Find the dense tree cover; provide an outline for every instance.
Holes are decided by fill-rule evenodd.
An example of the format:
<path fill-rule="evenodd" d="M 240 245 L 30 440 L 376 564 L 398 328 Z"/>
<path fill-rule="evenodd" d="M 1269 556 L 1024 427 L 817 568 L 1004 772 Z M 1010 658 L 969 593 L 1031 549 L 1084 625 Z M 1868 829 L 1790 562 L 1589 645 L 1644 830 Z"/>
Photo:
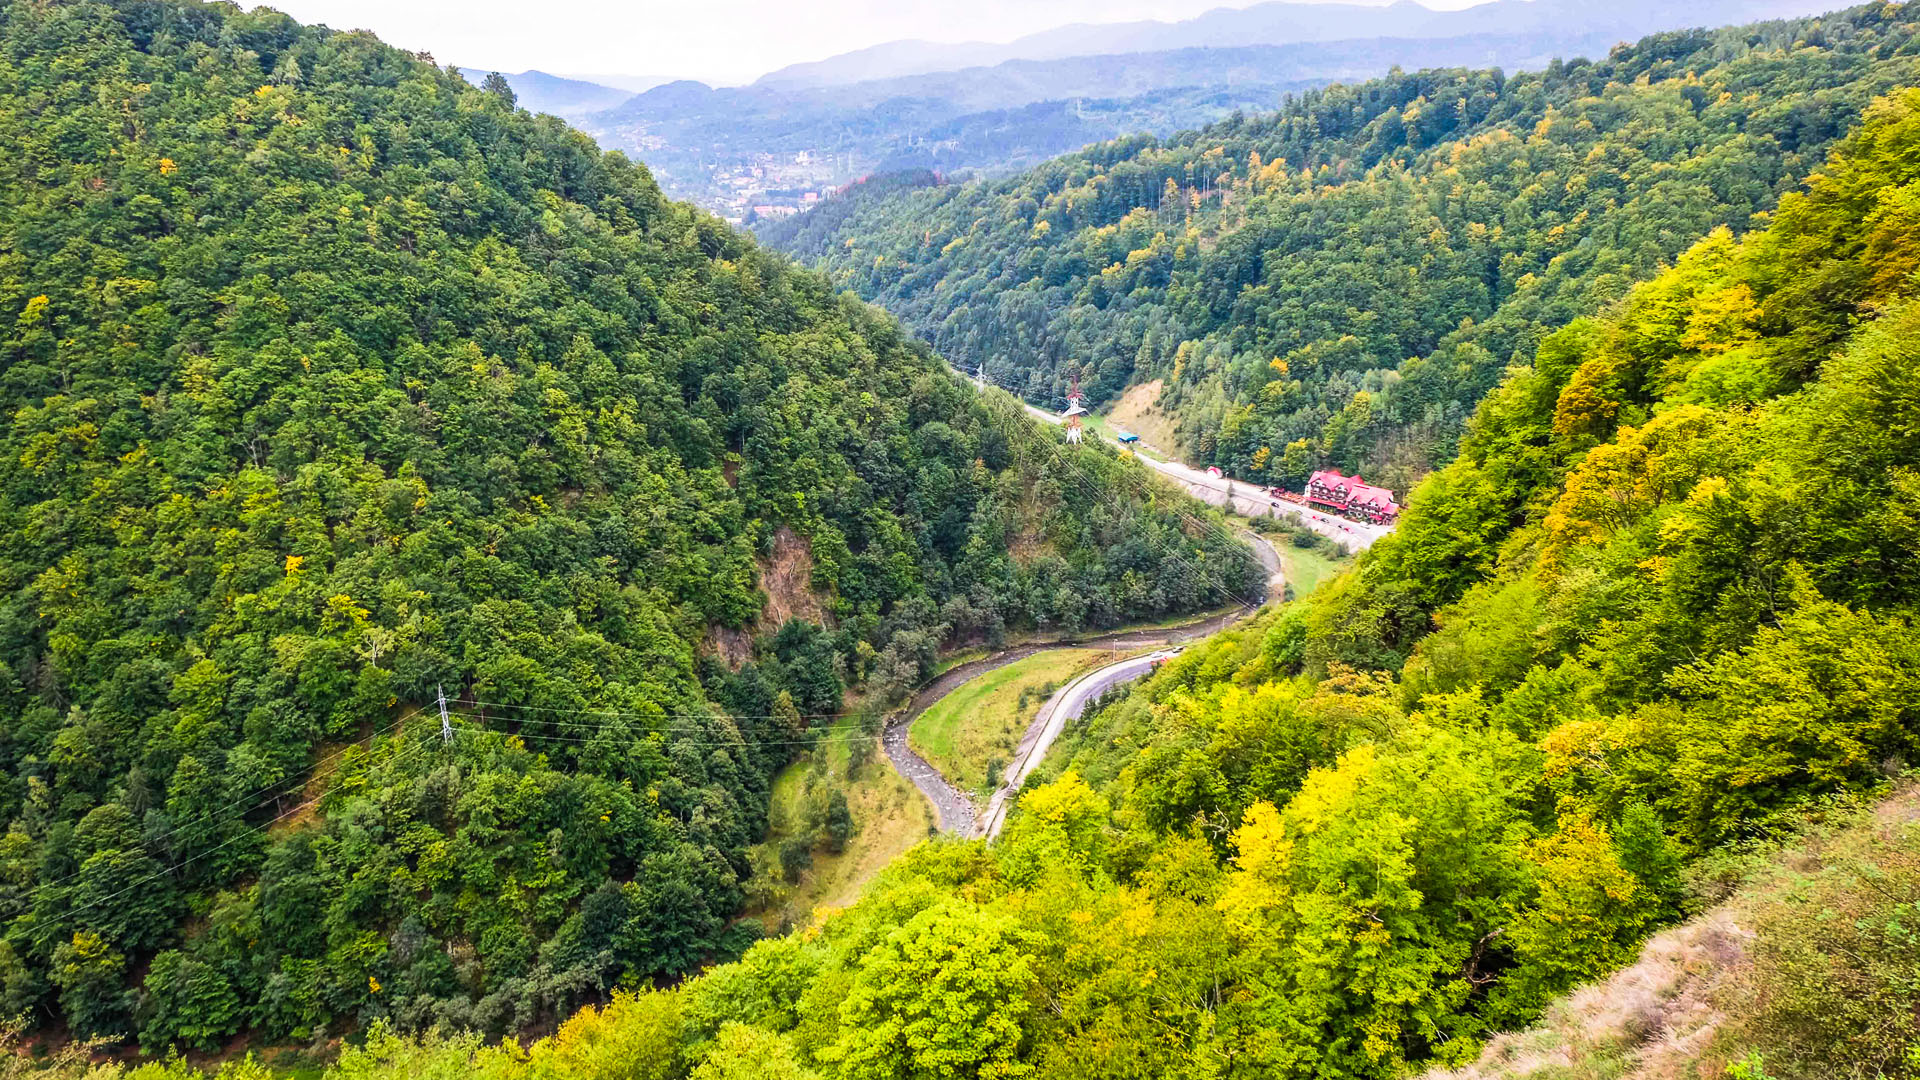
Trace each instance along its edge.
<path fill-rule="evenodd" d="M 1258 580 L 1250 555 L 1176 505 L 1131 499 L 1132 466 L 1098 447 L 1070 451 L 951 376 L 892 323 L 657 190 L 645 170 L 457 75 L 372 40 L 229 5 L 127 0 L 0 7 L 0 360 L 0 654 L 0 1013 L 165 1047 L 216 1047 L 242 1029 L 303 1040 L 375 1022 L 504 1033 L 736 952 L 749 928 L 729 927 L 766 813 L 768 780 L 855 683 L 883 698 L 920 678 L 941 643 L 1045 625 L 1069 630 L 1211 606 Z M 454 702 L 450 740 L 430 707 L 441 687 Z"/>
<path fill-rule="evenodd" d="M 1912 6 L 1874 4 L 1819 18 L 1656 35 L 1595 62 L 1577 59 L 1507 78 L 1497 71 L 1427 70 L 1304 94 L 1271 115 L 1235 119 L 1168 139 L 1132 138 L 1090 148 L 1010 179 L 888 194 L 857 193 L 854 212 L 800 217 L 768 236 L 776 246 L 829 267 L 837 280 L 887 307 L 949 358 L 1041 403 L 1060 401 L 1075 370 L 1095 404 L 1136 381 L 1165 379 L 1162 401 L 1181 417 L 1185 455 L 1252 479 L 1298 485 L 1312 468 L 1331 463 L 1401 490 L 1445 459 L 1478 401 L 1545 333 L 1605 306 L 1715 226 L 1741 231 L 1801 181 L 1873 96 L 1920 80 Z"/>
<path fill-rule="evenodd" d="M 1920 90 L 1902 90 L 1872 105 L 1863 126 L 1761 232 L 1710 234 L 1606 316 L 1556 332 L 1479 407 L 1463 455 L 1416 492 L 1405 523 L 1332 588 L 1195 646 L 1065 738 L 1066 757 L 1028 789 L 1001 842 L 923 844 L 890 868 L 856 904 L 670 991 L 621 999 L 519 1056 L 473 1043 L 381 1044 L 353 1057 L 355 1075 L 379 1076 L 418 1055 L 504 1076 L 629 1076 L 731 1076 L 758 1060 L 774 1075 L 832 1077 L 1386 1077 L 1471 1059 L 1488 1033 L 1532 1019 L 1550 998 L 1627 961 L 1647 930 L 1723 895 L 1719 887 L 1742 848 L 1884 788 L 1920 748 L 1920 365 L 1913 206 L 1920 189 Z M 1763 923 L 1761 1023 L 1739 1029 L 1772 1077 L 1913 1076 L 1919 1042 L 1910 969 L 1911 852 L 1784 890 L 1802 906 Z M 1859 995 L 1840 1000 L 1820 987 L 1842 976 Z"/>
<path fill-rule="evenodd" d="M 1885 801 L 1835 799 L 1778 841 L 1729 853 L 1698 875 L 1694 895 L 1716 907 L 1648 941 L 1638 958 L 1611 976 L 1553 1005 L 1540 1027 L 1492 1040 L 1477 1061 L 1456 1071 L 1428 1071 L 1429 1080 L 1519 1080 L 1540 1077 L 1540 1063 L 1566 1063 L 1572 1075 L 1602 1077 L 1633 1075 L 1874 1080 L 1911 1075 L 1920 992 L 1911 975 L 1920 947 L 1909 929 L 1912 906 L 1920 900 L 1920 803 L 1911 784 Z M 605 1009 L 586 1011 L 526 1052 L 486 1046 L 472 1036 L 409 1041 L 377 1029 L 363 1045 L 345 1047 L 326 1080 L 517 1080 L 529 1077 L 604 1080 L 690 1076 L 698 1080 L 821 1080 L 822 1072 L 803 1061 L 804 1044 L 786 1003 L 813 969 L 798 951 L 752 957 L 748 965 L 764 989 L 743 994 L 742 984 L 695 982 L 682 993 L 618 998 Z M 0 1076 L 10 1080 L 200 1080 L 208 1074 L 181 1062 L 91 1067 L 70 1047 L 42 1064 L 7 1053 L 0 1057 Z M 944 997 L 977 1002 L 981 996 L 955 992 L 954 982 L 980 969 L 973 941 L 924 932 L 886 945 L 891 949 L 948 948 L 969 963 L 938 965 L 925 974 L 946 981 Z M 956 1025 L 933 1036 L 962 1051 L 951 1075 L 1018 1074 L 1020 1069 L 975 1070 L 960 1040 L 970 1029 Z M 267 1080 L 274 1072 L 244 1058 L 218 1069 L 221 1080 Z M 1028 1014 L 1018 1005 L 973 1031 L 982 1045 Z M 1019 962 L 998 931 L 991 940 L 1002 966 Z M 0 1052 L 13 1049 L 12 1032 L 0 1026 Z M 716 1019 L 714 1003 L 725 1001 L 721 1011 L 757 1020 Z"/>

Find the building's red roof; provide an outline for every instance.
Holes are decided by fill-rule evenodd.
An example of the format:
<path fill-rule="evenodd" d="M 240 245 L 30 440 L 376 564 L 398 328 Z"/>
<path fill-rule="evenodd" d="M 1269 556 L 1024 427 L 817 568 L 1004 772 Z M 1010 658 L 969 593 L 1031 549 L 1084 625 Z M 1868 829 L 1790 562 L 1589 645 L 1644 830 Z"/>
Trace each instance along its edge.
<path fill-rule="evenodd" d="M 1347 505 L 1369 507 L 1380 510 L 1397 507 L 1392 490 L 1367 485 L 1360 476 L 1347 477 L 1333 470 L 1321 470 L 1312 474 L 1308 486 L 1322 486 L 1340 496 Z"/>

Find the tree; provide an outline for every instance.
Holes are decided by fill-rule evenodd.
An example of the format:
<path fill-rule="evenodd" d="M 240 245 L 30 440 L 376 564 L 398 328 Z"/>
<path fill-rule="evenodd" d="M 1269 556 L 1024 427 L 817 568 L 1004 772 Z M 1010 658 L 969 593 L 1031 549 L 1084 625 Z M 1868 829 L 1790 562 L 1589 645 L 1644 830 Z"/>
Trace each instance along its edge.
<path fill-rule="evenodd" d="M 1658 910 L 1658 898 L 1621 865 L 1610 833 L 1581 812 L 1563 814 L 1553 835 L 1529 843 L 1523 852 L 1537 880 L 1538 898 L 1523 911 L 1517 911 L 1508 932 L 1519 967 L 1502 982 L 1500 1015 L 1530 1016 L 1552 996 L 1610 970 L 1626 960 Z"/>
<path fill-rule="evenodd" d="M 528 1080 L 664 1080 L 686 1075 L 682 1058 L 680 1002 L 677 993 L 652 991 L 639 993 L 617 992 L 606 1006 L 585 1008 L 564 1023 L 555 1034 L 538 1042 L 529 1050 L 523 1076 Z"/>
<path fill-rule="evenodd" d="M 819 1074 L 802 1066 L 789 1038 L 737 1023 L 728 1023 L 720 1029 L 714 1047 L 691 1073 L 691 1080 L 816 1080 Z"/>
<path fill-rule="evenodd" d="M 845 851 L 847 843 L 854 831 L 854 823 L 844 791 L 836 789 L 830 794 L 824 822 L 827 851 L 832 854 L 840 854 Z"/>
<path fill-rule="evenodd" d="M 174 1045 L 213 1052 L 246 1022 L 244 1008 L 230 980 L 217 966 L 200 957 L 180 950 L 166 950 L 155 956 L 144 983 L 145 993 L 142 1005 L 141 1045 L 147 1052 L 157 1054 Z"/>
<path fill-rule="evenodd" d="M 517 104 L 517 98 L 507 78 L 498 71 L 488 73 L 481 85 L 482 90 L 499 98 L 508 106 L 513 106 Z"/>
<path fill-rule="evenodd" d="M 97 934 L 82 931 L 54 949 L 52 979 L 59 992 L 60 1005 L 75 1033 L 84 1039 L 93 1036 L 122 1037 L 128 1032 L 130 999 L 122 984 L 126 966 L 125 956 L 113 949 Z"/>
<path fill-rule="evenodd" d="M 927 909 L 893 931 L 861 959 L 855 980 L 839 1010 L 842 1035 L 822 1056 L 854 1080 L 912 1080 L 924 1077 L 954 1077 L 1009 1080 L 1033 1073 L 1024 1060 L 1034 979 L 1033 961 L 1023 946 L 1022 935 L 1002 920 L 959 901 Z"/>
<path fill-rule="evenodd" d="M 711 216 L 667 198 L 645 169 L 561 124 L 517 110 L 508 77 L 467 78 L 371 37 L 197 0 L 159 0 L 135 16 L 109 1 L 79 0 L 0 16 L 0 234 L 27 237 L 0 264 L 0 577 L 1 729 L 0 996 L 50 1022 L 51 944 L 78 930 L 125 958 L 121 985 L 150 970 L 141 1012 L 150 1044 L 206 1045 L 248 1025 L 264 1041 L 353 1033 L 371 1019 L 501 1034 L 635 980 L 681 977 L 738 951 L 750 846 L 764 833 L 772 779 L 875 668 L 916 683 L 955 636 L 1032 629 L 1043 613 L 1009 547 L 1045 531 L 1047 603 L 1065 586 L 1097 599 L 1077 614 L 1090 626 L 1138 615 L 1107 599 L 1200 553 L 1225 577 L 1250 561 L 1227 533 L 1115 551 L 1124 536 L 1171 536 L 1194 507 L 1158 496 L 1066 496 L 1039 514 L 1029 494 L 1053 453 L 1018 414 L 984 400 L 885 318 Z M 456 734 L 449 745 L 413 720 L 445 692 Z M 1183 591 L 1142 601 L 1156 618 L 1207 603 Z"/>

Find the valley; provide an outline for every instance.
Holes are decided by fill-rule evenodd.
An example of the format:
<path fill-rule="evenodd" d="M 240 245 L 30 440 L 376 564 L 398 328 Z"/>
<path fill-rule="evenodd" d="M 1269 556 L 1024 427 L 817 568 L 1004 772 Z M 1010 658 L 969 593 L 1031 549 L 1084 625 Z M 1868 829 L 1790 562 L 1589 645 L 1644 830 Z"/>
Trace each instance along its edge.
<path fill-rule="evenodd" d="M 1305 19 L 1298 4 L 1266 3 L 1182 21 L 1075 27 L 998 46 L 978 43 L 940 49 L 906 41 L 774 71 L 743 87 L 661 79 L 637 94 L 533 71 L 511 76 L 530 107 L 563 115 L 605 145 L 644 159 L 671 196 L 691 200 L 737 224 L 762 227 L 810 209 L 836 191 L 875 175 L 926 169 L 950 178 L 1005 176 L 1097 142 L 1147 133 L 1164 138 L 1246 113 L 1269 112 L 1291 97 L 1392 71 L 1462 66 L 1537 71 L 1558 57 L 1603 56 L 1614 44 L 1660 30 L 1814 12 L 1809 0 L 1716 0 L 1689 10 L 1690 24 L 1665 5 L 1646 2 L 1598 5 L 1569 0 L 1501 0 L 1464 11 L 1438 12 L 1403 3 L 1392 34 L 1378 34 L 1378 16 L 1363 5 L 1316 2 Z"/>
<path fill-rule="evenodd" d="M 960 784 L 977 775 L 990 778 L 1001 769 L 1022 769 L 1021 762 L 1031 758 L 1018 780 L 1011 776 L 993 791 L 992 804 L 1004 804 L 1033 765 L 1044 758 L 1051 736 L 1042 742 L 1041 735 L 1057 712 L 1064 721 L 1078 715 L 1077 708 L 1056 708 L 1082 678 L 1074 677 L 1068 686 L 1054 688 L 1064 677 L 1088 675 L 1084 665 L 1093 664 L 1101 673 L 1125 667 L 1129 678 L 1142 674 L 1132 660 L 1202 639 L 1252 614 L 1257 609 L 1235 606 L 1202 620 L 1136 628 L 1089 639 L 1030 642 L 954 664 L 913 694 L 904 707 L 885 721 L 881 744 L 895 772 L 918 788 L 934 811 L 940 831 L 963 836 L 977 835 L 983 825 L 980 802 Z M 945 764 L 958 727 L 972 728 L 992 722 L 979 714 L 982 698 L 1004 688 L 995 673 L 1029 682 L 1037 675 L 1045 691 L 1018 739 L 997 759 L 978 750 L 944 772 L 914 748 L 912 735 L 916 722 L 932 709 L 945 711 L 936 721 L 941 730 L 928 736 L 943 751 L 936 756 Z M 1280 556 L 1269 542 L 1255 534 L 1244 534 L 1269 574 L 1265 594 L 1270 602 L 1284 590 Z"/>
<path fill-rule="evenodd" d="M 1048 28 L 1054 8 L 894 6 L 553 8 L 507 28 L 453 9 L 307 5 L 358 30 L 205 0 L 0 0 L 0 1079 L 29 1080 L 1920 1080 L 1920 320 L 1920 1 L 1807 12 L 1799 0 L 1489 0 L 1458 9 L 1284 1 Z M 769 72 L 748 86 L 547 71 Z M 437 61 L 426 46 L 518 70 L 481 76 Z"/>

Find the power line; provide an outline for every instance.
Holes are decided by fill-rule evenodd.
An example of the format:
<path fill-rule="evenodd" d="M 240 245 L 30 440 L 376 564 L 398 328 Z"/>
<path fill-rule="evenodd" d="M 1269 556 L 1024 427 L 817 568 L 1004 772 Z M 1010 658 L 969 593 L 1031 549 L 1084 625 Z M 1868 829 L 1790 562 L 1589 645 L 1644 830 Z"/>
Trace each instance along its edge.
<path fill-rule="evenodd" d="M 581 730 L 632 737 L 667 736 L 675 733 L 661 729 L 637 730 L 625 729 L 595 722 L 572 722 L 565 720 L 534 717 L 490 717 L 483 714 L 454 710 L 452 716 L 487 724 L 491 721 L 503 721 L 519 725 L 533 725 L 572 730 Z M 744 735 L 729 739 L 712 739 L 706 740 L 675 738 L 671 740 L 677 745 L 759 746 L 764 745 L 808 744 L 830 737 L 825 735 L 785 740 L 769 740 L 751 739 Z M 851 718 L 858 714 L 837 714 L 836 719 Z M 502 731 L 489 726 L 471 730 Z M 544 732 L 531 732 L 538 737 L 548 737 Z M 717 734 L 710 730 L 698 734 Z M 589 713 L 576 713 L 582 716 L 593 715 Z M 823 727 L 811 730 L 830 730 Z"/>
<path fill-rule="evenodd" d="M 147 884 L 172 875 L 243 840 L 262 833 L 311 804 L 305 800 L 262 823 L 246 827 L 216 845 L 146 875 L 119 890 L 63 912 L 59 921 L 70 925 L 82 915 Z M 763 746 L 815 746 L 823 744 L 849 744 L 880 741 L 884 734 L 845 733 L 786 740 L 749 740 L 742 738 L 724 741 L 675 740 L 676 745 L 748 748 Z M 512 737 L 516 734 L 487 728 L 461 728 L 452 726 L 452 717 L 485 722 L 488 717 L 441 707 L 443 745 L 451 743 L 454 736 L 487 736 Z M 430 741 L 407 743 L 383 762 L 390 766 L 403 760 L 416 761 L 429 756 L 434 748 Z M 566 728 L 596 730 L 604 734 L 614 733 L 605 724 L 571 724 L 564 721 L 538 718 L 517 718 L 514 722 Z M 27 908 L 50 888 L 72 881 L 86 872 L 83 868 L 56 881 L 43 883 L 21 899 Z M 535 739 L 588 745 L 601 739 L 536 732 Z M 419 711 L 415 710 L 392 721 L 369 737 L 398 733 L 398 726 Z M 181 823 L 160 836 L 170 836 L 192 824 L 213 820 L 224 811 L 217 811 L 190 822 Z M 314 769 L 362 745 L 356 742 L 324 758 Z M 49 925 L 37 944 L 44 944 L 66 928 Z M 626 733 L 652 736 L 660 732 Z M 576 715 L 591 715 L 590 711 L 580 710 Z"/>
<path fill-rule="evenodd" d="M 833 718 L 846 715 L 842 712 L 819 713 L 759 714 L 731 713 L 718 710 L 709 710 L 700 712 L 654 713 L 632 710 L 552 707 L 480 701 L 474 698 L 465 704 L 483 708 L 498 708 L 531 711 L 594 715 L 648 719 L 700 718 L 709 719 L 725 718 L 740 719 L 785 719 L 794 716 L 809 719 Z"/>
<path fill-rule="evenodd" d="M 729 748 L 754 748 L 762 746 L 815 746 L 825 744 L 847 744 L 879 740 L 884 737 L 882 733 L 868 734 L 862 732 L 857 734 L 827 735 L 801 739 L 712 741 L 676 740 L 675 745 Z M 525 733 L 502 731 L 483 727 L 454 727 L 455 736 L 492 735 L 502 737 L 516 737 L 525 734 L 544 741 L 590 744 L 600 742 L 602 738 L 559 735 L 542 732 Z M 456 713 L 454 715 L 481 721 L 485 718 Z M 624 733 L 630 738 L 654 733 Z M 601 729 L 602 734 L 623 734 Z M 578 725 L 590 729 L 589 725 Z"/>
<path fill-rule="evenodd" d="M 843 713 L 732 714 L 716 711 L 664 713 L 645 713 L 626 710 L 566 709 L 475 700 L 476 707 L 641 720 L 680 719 L 734 720 L 757 719 L 839 719 Z M 160 869 L 115 892 L 65 912 L 63 921 L 71 922 L 79 916 L 148 883 L 173 874 L 248 837 L 262 833 L 310 804 L 304 801 L 262 823 L 242 829 L 215 846 Z M 173 837 L 188 828 L 214 821 L 252 800 L 241 816 L 310 782 L 321 768 L 362 745 L 357 741 L 314 762 L 292 787 L 279 791 L 285 780 L 262 788 L 198 818 L 176 824 L 144 843 L 152 843 Z M 746 748 L 762 746 L 817 746 L 821 744 L 879 742 L 885 734 L 845 733 L 786 740 L 748 740 L 743 737 L 724 741 L 674 740 L 679 745 Z M 1249 608 L 1258 606 L 1230 589 L 1178 552 L 1167 548 L 1161 553 L 1176 565 L 1190 584 L 1206 584 L 1228 599 Z M 1123 518 L 1127 510 L 1109 488 L 1095 480 L 1048 437 L 1041 440 L 1052 457 L 1079 477 L 1093 495 L 1104 499 Z M 454 735 L 509 735 L 489 728 L 453 728 L 452 715 L 485 723 L 485 715 L 450 711 L 443 689 L 436 692 L 443 745 L 450 745 Z M 73 881 L 86 872 L 84 867 L 55 880 L 41 883 L 20 899 L 28 908 L 49 890 Z M 576 724 L 535 717 L 519 717 L 513 723 L 598 731 L 602 735 L 609 733 L 606 724 Z M 1230 539 L 1218 525 L 1175 507 L 1172 513 L 1183 522 L 1222 539 Z M 400 715 L 368 736 L 369 740 L 399 733 L 400 726 L 419 710 Z M 405 744 L 387 763 L 426 753 L 429 743 Z M 599 737 L 583 738 L 535 732 L 536 739 L 583 744 L 601 741 Z M 655 728 L 641 735 L 672 734 L 672 729 Z M 997 387 L 1008 390 L 1000 381 L 983 375 Z M 1135 494 L 1150 495 L 1144 488 L 1135 488 Z M 49 935 L 60 928 L 48 927 Z"/>
<path fill-rule="evenodd" d="M 702 734 L 713 734 L 713 728 L 645 728 L 635 731 L 632 725 L 617 726 L 604 719 L 598 722 L 578 723 L 540 717 L 518 716 L 488 716 L 481 712 L 455 711 L 454 715 L 483 722 L 494 721 L 511 723 L 618 732 L 642 735 L 673 735 L 681 733 Z M 542 711 L 578 716 L 594 716 L 601 715 L 591 711 L 570 712 L 566 710 L 551 709 Z M 725 719 L 717 715 L 715 719 Z M 768 719 L 781 719 L 776 716 Z"/>
<path fill-rule="evenodd" d="M 195 862 L 219 852 L 248 837 L 264 832 L 309 804 L 304 802 L 276 815 L 267 822 L 241 830 L 214 847 L 194 854 L 170 866 L 164 867 L 104 897 L 99 898 L 65 912 L 62 921 L 71 923 L 80 915 L 136 889 L 181 870 Z M 428 744 L 412 744 L 401 749 L 389 761 L 397 760 L 405 754 L 422 750 Z M 62 929 L 57 926 L 50 926 L 36 944 L 43 945 Z"/>
<path fill-rule="evenodd" d="M 366 748 L 357 740 L 316 760 L 298 776 L 284 778 L 189 820 L 176 822 L 160 833 L 142 838 L 142 846 L 157 844 L 194 827 L 219 821 L 244 806 L 239 815 L 242 820 L 251 812 L 297 791 L 328 765 L 356 749 Z M 651 719 L 653 714 L 607 710 L 574 710 L 490 702 L 474 702 L 483 707 L 560 713 L 570 715 L 601 715 L 609 717 Z M 39 883 L 19 897 L 19 904 L 28 909 L 50 890 L 73 882 L 85 872 L 83 867 L 55 879 Z M 682 712 L 657 715 L 677 718 L 785 720 L 791 717 L 778 714 L 732 714 L 716 711 L 701 713 Z M 398 734 L 403 723 L 419 714 L 417 707 L 396 717 L 364 737 L 369 741 Z M 449 710 L 443 692 L 436 699 L 441 718 L 443 743 L 450 741 L 448 717 L 452 715 L 470 716 Z M 711 727 L 669 727 L 646 732 L 671 734 L 681 731 L 703 734 L 711 732 Z M 698 745 L 750 746 L 764 743 L 742 739 L 720 743 L 692 743 Z M 837 719 L 847 714 L 839 713 L 793 714 L 805 719 Z M 535 718 L 517 718 L 515 723 L 557 723 Z M 279 819 L 277 815 L 262 827 L 269 827 Z M 580 724 L 572 727 L 605 726 Z M 484 716 L 471 717 L 484 721 Z"/>
<path fill-rule="evenodd" d="M 241 813 L 242 817 L 276 799 L 283 798 L 308 782 L 323 767 L 361 745 L 357 740 L 315 761 L 301 776 L 282 778 L 224 806 L 187 821 L 180 822 L 153 836 L 142 838 L 142 844 L 153 844 L 169 838 L 190 827 L 207 823 L 224 817 L 242 804 L 257 799 Z M 36 885 L 21 898 L 26 904 L 45 891 L 73 880 L 85 871 L 79 869 L 57 879 Z M 367 736 L 368 741 L 398 732 L 399 726 L 419 711 L 414 710 L 398 716 Z M 283 791 L 275 790 L 287 784 L 288 780 L 296 781 L 294 786 Z"/>

